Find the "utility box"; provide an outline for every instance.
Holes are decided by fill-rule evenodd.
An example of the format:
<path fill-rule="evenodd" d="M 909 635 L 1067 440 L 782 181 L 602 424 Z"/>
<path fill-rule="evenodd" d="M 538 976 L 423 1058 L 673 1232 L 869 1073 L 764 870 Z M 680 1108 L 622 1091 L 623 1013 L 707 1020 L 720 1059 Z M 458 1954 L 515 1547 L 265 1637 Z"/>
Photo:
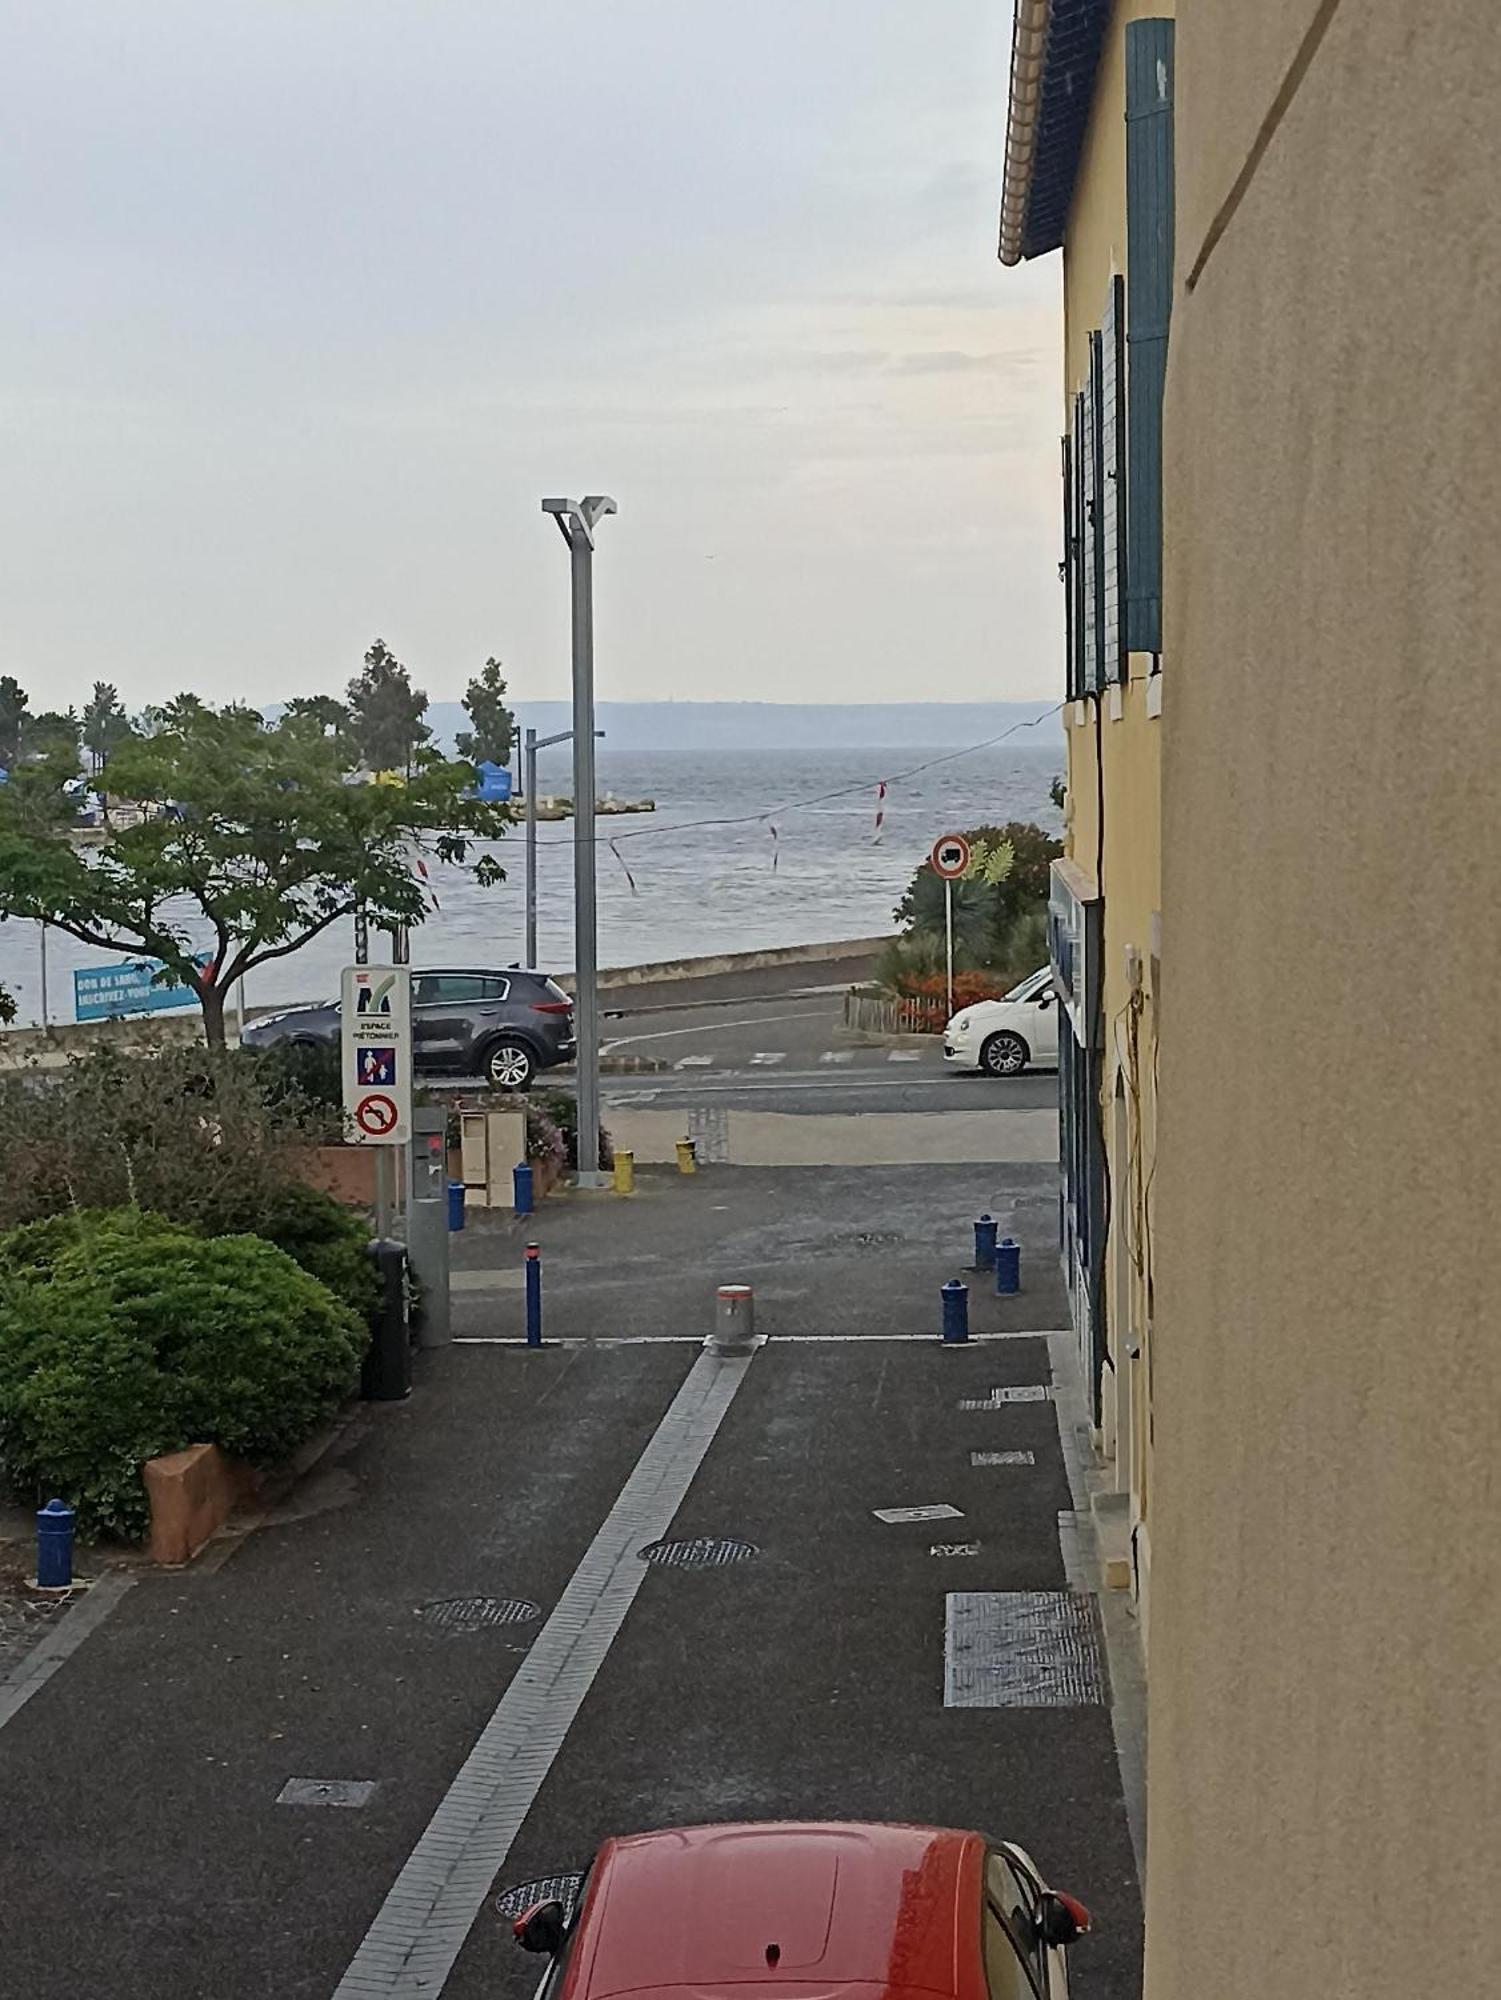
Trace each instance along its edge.
<path fill-rule="evenodd" d="M 526 1127 L 524 1102 L 503 1108 L 460 1112 L 460 1147 L 467 1206 L 512 1209 L 514 1201 L 514 1168 L 526 1160 Z"/>
<path fill-rule="evenodd" d="M 420 1309 L 416 1329 L 418 1346 L 429 1349 L 447 1344 L 451 1337 L 450 1310 L 447 1145 L 448 1114 L 444 1107 L 416 1107 L 413 1112 L 412 1181 L 408 1221 L 408 1247 L 412 1271 L 420 1290 Z"/>

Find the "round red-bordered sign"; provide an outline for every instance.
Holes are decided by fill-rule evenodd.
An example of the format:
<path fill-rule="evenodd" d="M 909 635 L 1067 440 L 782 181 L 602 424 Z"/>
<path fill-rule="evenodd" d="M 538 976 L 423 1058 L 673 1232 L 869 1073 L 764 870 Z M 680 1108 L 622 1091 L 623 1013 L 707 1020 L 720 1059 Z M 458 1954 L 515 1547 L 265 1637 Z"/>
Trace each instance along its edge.
<path fill-rule="evenodd" d="M 399 1118 L 398 1107 L 390 1096 L 380 1093 L 372 1093 L 362 1098 L 355 1107 L 355 1120 L 362 1131 L 373 1137 L 387 1136 L 396 1126 Z"/>
<path fill-rule="evenodd" d="M 970 844 L 962 834 L 945 834 L 936 841 L 930 854 L 930 863 L 935 874 L 945 880 L 958 880 L 966 873 L 972 858 Z"/>

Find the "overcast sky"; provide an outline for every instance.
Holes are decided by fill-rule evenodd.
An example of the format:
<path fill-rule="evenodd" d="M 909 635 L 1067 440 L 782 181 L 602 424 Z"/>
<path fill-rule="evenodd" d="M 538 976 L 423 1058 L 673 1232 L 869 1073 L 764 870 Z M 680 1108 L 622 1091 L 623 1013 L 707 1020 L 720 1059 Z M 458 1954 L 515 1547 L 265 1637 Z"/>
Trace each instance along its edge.
<path fill-rule="evenodd" d="M 566 550 L 538 503 L 545 493 L 613 492 L 621 514 L 601 527 L 597 566 L 599 691 L 610 698 L 957 699 L 1051 696 L 1059 686 L 1057 262 L 1005 272 L 995 260 L 1010 0 L 42 0 L 38 0 L 2 0 L 4 140 L 0 153 L 6 303 L 0 318 L 0 657 L 40 705 L 82 700 L 95 676 L 116 682 L 131 707 L 182 689 L 263 701 L 344 683 L 378 632 L 435 698 L 453 698 L 488 653 L 499 652 L 523 698 L 567 692 Z"/>

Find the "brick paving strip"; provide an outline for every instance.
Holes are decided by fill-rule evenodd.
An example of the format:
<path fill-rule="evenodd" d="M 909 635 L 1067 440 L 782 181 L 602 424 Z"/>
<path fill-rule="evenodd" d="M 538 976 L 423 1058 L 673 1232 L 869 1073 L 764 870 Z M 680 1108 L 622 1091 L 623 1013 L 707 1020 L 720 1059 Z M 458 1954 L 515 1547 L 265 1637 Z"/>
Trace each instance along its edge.
<path fill-rule="evenodd" d="M 439 1993 L 648 1571 L 639 1549 L 665 1536 L 754 1357 L 726 1357 L 706 1352 L 694 1364 L 534 1644 L 413 1850 L 336 1990 L 333 2000 L 410 2000 Z"/>

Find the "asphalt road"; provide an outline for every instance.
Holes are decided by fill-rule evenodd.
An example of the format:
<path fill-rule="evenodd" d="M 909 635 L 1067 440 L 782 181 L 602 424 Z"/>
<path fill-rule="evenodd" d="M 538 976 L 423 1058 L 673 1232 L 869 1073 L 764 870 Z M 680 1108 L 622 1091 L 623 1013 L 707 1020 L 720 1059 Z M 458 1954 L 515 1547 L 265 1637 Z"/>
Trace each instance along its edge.
<path fill-rule="evenodd" d="M 436 1982 L 367 1989 L 473 2000 L 524 2000 L 538 1973 L 479 1902 L 484 1891 L 584 1861 L 606 1832 L 736 1816 L 847 1815 L 957 1823 L 1020 1839 L 1059 1883 L 1091 1903 L 1099 1928 L 1074 1957 L 1078 2000 L 1130 2000 L 1138 1988 L 1139 1907 L 1108 1709 L 1097 1701 L 960 1708 L 945 1700 L 949 1594 L 1064 1592 L 1058 1516 L 1072 1505 L 1055 1405 L 991 1393 L 1050 1382 L 1048 1330 L 1066 1323 L 1052 1240 L 1057 1182 L 1047 1167 L 818 1171 L 739 1169 L 645 1176 L 634 1201 L 602 1196 L 547 1203 L 527 1227 L 543 1244 L 547 1347 L 516 1348 L 518 1225 L 472 1226 L 455 1240 L 460 1343 L 419 1357 L 410 1401 L 365 1408 L 288 1502 L 223 1565 L 148 1576 L 0 1734 L 0 1955 L 6 1991 L 41 2000 L 213 1993 L 217 2000 L 327 2000 L 343 1979 L 404 1868 L 435 1846 L 443 1868 L 485 1854 L 452 1959 Z M 504 1702 L 535 1700 L 559 1612 L 585 1652 L 590 1625 L 566 1609 L 632 1478 L 699 1357 L 717 1281 L 750 1281 L 770 1344 L 752 1358 L 663 1529 L 672 1539 L 738 1537 L 755 1553 L 727 1567 L 656 1569 L 626 1553 L 634 1594 L 557 1740 L 526 1736 L 512 1773 L 526 1808 L 498 1850 L 443 1830 L 460 1770 Z M 963 1268 L 972 1215 L 987 1206 L 1023 1240 L 1023 1293 L 1002 1300 L 976 1279 L 970 1303 L 977 1332 L 1022 1336 L 945 1349 L 936 1339 L 939 1283 Z M 368 1802 L 353 1811 L 276 1802 L 292 1777 L 373 1783 Z M 518 1623 L 433 1624 L 423 1607 L 478 1598 L 521 1605 Z M 930 1504 L 958 1510 L 940 1522 L 885 1524 L 874 1509 Z M 419 1895 L 396 1914 L 420 1931 L 433 1900 Z"/>

